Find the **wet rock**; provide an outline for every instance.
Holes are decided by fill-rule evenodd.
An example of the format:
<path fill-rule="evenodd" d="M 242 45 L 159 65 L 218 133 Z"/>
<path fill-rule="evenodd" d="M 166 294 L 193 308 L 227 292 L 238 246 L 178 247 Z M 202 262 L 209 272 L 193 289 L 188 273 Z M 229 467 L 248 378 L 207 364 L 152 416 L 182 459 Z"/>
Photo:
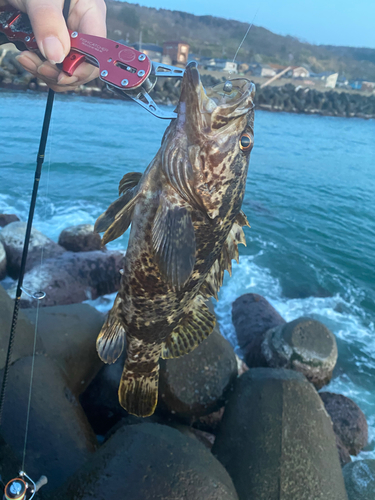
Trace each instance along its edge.
<path fill-rule="evenodd" d="M 6 253 L 4 247 L 0 241 L 0 281 L 5 278 L 6 274 L 6 263 L 7 265 L 6 257 Z"/>
<path fill-rule="evenodd" d="M 17 279 L 19 274 L 23 249 L 26 227 L 26 222 L 13 222 L 5 226 L 0 233 L 0 240 L 3 244 L 7 255 L 7 272 L 13 279 Z M 43 252 L 43 258 L 47 259 L 61 255 L 65 250 L 50 239 L 45 236 L 40 232 L 33 228 L 31 232 L 30 242 L 26 267 L 26 271 L 28 271 L 41 262 L 42 250 Z"/>
<path fill-rule="evenodd" d="M 357 455 L 366 446 L 368 439 L 368 425 L 364 414 L 357 404 L 350 399 L 342 395 L 323 391 L 320 395 L 326 409 L 331 418 L 333 424 L 333 428 L 335 433 L 351 455 Z"/>
<path fill-rule="evenodd" d="M 95 298 L 99 296 L 117 291 L 120 284 L 120 271 L 122 267 L 123 253 L 116 251 L 101 251 L 81 252 L 77 253 L 65 251 L 59 258 L 45 260 L 42 265 L 36 266 L 24 276 L 24 287 L 28 290 L 46 292 L 46 297 L 39 302 L 42 307 L 72 304 Z M 35 300 L 24 294 L 21 301 L 21 307 L 35 307 Z M 7 290 L 10 295 L 14 294 L 15 286 Z"/>
<path fill-rule="evenodd" d="M 344 467 L 346 464 L 351 462 L 351 458 L 350 454 L 348 450 L 344 445 L 336 433 L 336 444 L 339 456 L 341 467 Z"/>
<path fill-rule="evenodd" d="M 91 455 L 95 448 L 96 440 L 81 407 L 68 388 L 67 383 L 59 369 L 52 360 L 45 356 L 39 354 L 35 359 L 31 406 L 26 458 L 26 470 L 31 477 L 39 478 L 42 473 L 48 477 L 48 484 L 43 487 L 43 491 L 49 491 L 59 486 L 81 466 Z M 18 456 L 22 457 L 24 441 L 32 357 L 26 357 L 15 362 L 10 368 L 2 424 L 2 432 L 7 442 Z"/>
<path fill-rule="evenodd" d="M 33 350 L 35 328 L 23 313 L 22 311 L 19 311 L 18 319 L 12 353 L 12 363 L 20 358 L 31 355 Z M 0 369 L 4 369 L 6 358 L 14 306 L 14 300 L 12 300 L 2 286 L 0 284 Z M 39 353 L 42 349 L 42 343 L 38 334 L 36 348 Z"/>
<path fill-rule="evenodd" d="M 101 250 L 101 238 L 99 234 L 94 232 L 94 226 L 89 224 L 80 224 L 82 225 L 72 226 L 67 228 L 62 231 L 59 237 L 58 244 L 66 249 L 66 250 L 74 252 Z"/>
<path fill-rule="evenodd" d="M 9 224 L 20 220 L 17 215 L 13 214 L 0 214 L 0 227 L 4 227 Z"/>
<path fill-rule="evenodd" d="M 285 499 L 302 500 L 308 499 L 321 500 L 343 500 L 347 499 L 332 426 L 330 419 L 317 392 L 302 374 L 290 370 L 278 369 L 255 368 L 250 370 L 237 379 L 233 392 L 228 401 L 220 428 L 212 451 L 226 468 L 231 476 L 240 499 L 273 500 Z"/>
<path fill-rule="evenodd" d="M 193 351 L 187 355 L 174 359 L 162 360 L 160 372 L 159 397 L 160 408 L 164 408 L 176 415 L 190 421 L 217 410 L 224 405 L 226 394 L 237 375 L 237 362 L 232 348 L 228 341 L 222 337 L 216 327 L 211 335 Z"/>
<path fill-rule="evenodd" d="M 343 473 L 348 497 L 349 500 L 373 500 L 375 496 L 375 459 L 366 459 L 364 460 L 359 460 L 346 465 L 343 469 Z"/>
<path fill-rule="evenodd" d="M 110 498 L 118 498 L 122 500 L 153 500 L 157 498 L 168 500 L 182 499 L 187 500 L 234 500 L 238 499 L 230 477 L 222 466 L 202 444 L 172 428 L 156 424 L 145 424 L 122 427 L 101 447 L 90 462 L 85 466 L 62 488 L 55 493 L 58 500 L 106 500 Z"/>
<path fill-rule="evenodd" d="M 244 355 L 246 363 L 249 367 L 255 367 L 268 366 L 261 351 L 261 347 L 266 331 L 274 327 L 285 324 L 285 321 L 269 302 L 263 297 L 257 294 L 249 293 L 241 296 L 234 301 L 232 308 L 232 321 L 235 328 L 239 345 Z"/>
<path fill-rule="evenodd" d="M 125 351 L 115 364 L 104 364 L 94 379 L 80 397 L 81 404 L 96 434 L 105 435 L 122 419 L 127 417 L 128 413 L 120 405 L 118 399 L 118 389 L 124 364 L 126 357 Z"/>
<path fill-rule="evenodd" d="M 96 340 L 104 321 L 104 315 L 87 304 L 73 304 L 64 306 L 55 306 L 43 308 L 38 315 L 38 333 L 41 338 L 46 352 L 57 364 L 67 378 L 71 391 L 77 396 L 84 391 L 103 365 L 96 351 Z M 36 308 L 23 310 L 28 319 L 34 324 L 36 319 Z"/>
<path fill-rule="evenodd" d="M 320 322 L 309 318 L 302 317 L 283 325 L 273 328 L 268 331 L 262 344 L 262 353 L 267 362 L 268 366 L 275 368 L 279 367 L 291 369 L 298 371 L 304 374 L 309 381 L 318 389 L 319 389 L 328 383 L 332 377 L 332 373 L 337 360 L 337 346 L 335 337 L 331 331 Z"/>

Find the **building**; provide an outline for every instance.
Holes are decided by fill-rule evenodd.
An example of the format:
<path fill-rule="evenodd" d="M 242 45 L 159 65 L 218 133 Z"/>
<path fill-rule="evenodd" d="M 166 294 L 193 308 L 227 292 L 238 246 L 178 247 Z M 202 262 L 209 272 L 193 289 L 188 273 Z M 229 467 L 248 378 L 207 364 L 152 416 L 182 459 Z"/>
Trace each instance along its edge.
<path fill-rule="evenodd" d="M 277 71 L 270 66 L 271 65 L 256 63 L 250 63 L 249 66 L 249 73 L 250 73 L 254 76 L 268 77 L 272 77 L 276 75 Z"/>
<path fill-rule="evenodd" d="M 187 43 L 170 41 L 163 44 L 163 58 L 168 56 L 171 60 L 173 64 L 181 65 L 185 67 L 188 61 L 189 51 L 189 46 Z"/>
<path fill-rule="evenodd" d="M 295 78 L 308 78 L 310 75 L 310 71 L 306 68 L 302 66 L 298 67 L 292 67 L 292 77 Z"/>
<path fill-rule="evenodd" d="M 235 62 L 229 61 L 225 59 L 213 58 L 209 59 L 201 60 L 201 65 L 202 65 L 207 69 L 216 71 L 220 71 L 232 73 L 237 74 L 238 72 L 238 64 Z"/>
<path fill-rule="evenodd" d="M 162 47 L 155 44 L 147 43 L 135 43 L 131 45 L 137 50 L 145 54 L 153 61 L 157 62 L 161 62 L 162 60 L 163 49 Z"/>

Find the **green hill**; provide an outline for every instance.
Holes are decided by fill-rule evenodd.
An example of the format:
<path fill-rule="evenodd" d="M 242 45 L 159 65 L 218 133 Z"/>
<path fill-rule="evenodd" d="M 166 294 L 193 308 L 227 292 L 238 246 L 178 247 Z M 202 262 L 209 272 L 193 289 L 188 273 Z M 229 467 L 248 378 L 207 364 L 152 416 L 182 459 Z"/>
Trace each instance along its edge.
<path fill-rule="evenodd" d="M 201 56 L 232 59 L 248 27 L 247 23 L 210 16 L 197 16 L 184 12 L 150 8 L 118 1 L 106 0 L 108 11 L 108 36 L 113 39 L 125 39 L 131 43 L 138 42 L 141 31 L 143 42 L 161 44 L 168 40 L 182 40 L 189 43 L 191 52 Z M 308 65 L 314 72 L 333 71 L 344 75 L 348 78 L 375 81 L 375 49 L 314 45 L 303 42 L 294 37 L 277 35 L 266 29 L 258 26 L 253 26 L 237 57 L 239 61 L 245 62 L 256 61 L 266 63 L 290 64 L 297 65 Z"/>

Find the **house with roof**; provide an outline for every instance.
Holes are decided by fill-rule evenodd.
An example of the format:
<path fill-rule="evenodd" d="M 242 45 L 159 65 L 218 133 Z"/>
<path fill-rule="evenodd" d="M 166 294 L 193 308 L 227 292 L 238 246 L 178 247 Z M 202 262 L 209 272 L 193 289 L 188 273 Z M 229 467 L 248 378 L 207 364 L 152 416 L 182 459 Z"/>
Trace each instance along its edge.
<path fill-rule="evenodd" d="M 133 43 L 132 47 L 141 52 L 145 54 L 153 61 L 157 62 L 161 62 L 162 60 L 163 51 L 163 47 L 156 45 L 158 44 L 148 43 Z"/>
<path fill-rule="evenodd" d="M 188 61 L 189 51 L 190 46 L 187 43 L 179 41 L 168 41 L 163 44 L 163 58 L 170 58 L 172 64 L 183 66 L 187 66 L 186 65 Z"/>

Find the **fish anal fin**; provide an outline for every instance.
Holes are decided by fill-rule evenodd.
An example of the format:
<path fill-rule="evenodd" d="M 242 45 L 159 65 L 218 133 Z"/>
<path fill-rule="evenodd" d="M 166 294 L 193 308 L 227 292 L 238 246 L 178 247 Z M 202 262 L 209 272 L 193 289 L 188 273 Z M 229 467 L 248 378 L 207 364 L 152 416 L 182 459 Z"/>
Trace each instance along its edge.
<path fill-rule="evenodd" d="M 153 414 L 157 405 L 158 397 L 159 365 L 157 364 L 154 370 L 150 372 L 139 372 L 130 370 L 125 364 L 120 383 L 118 393 L 120 405 L 129 413 L 141 417 L 146 417 Z"/>
<path fill-rule="evenodd" d="M 177 358 L 192 351 L 212 333 L 216 322 L 215 316 L 209 311 L 207 306 L 201 296 L 197 296 L 192 307 L 176 328 L 170 335 L 166 341 L 162 349 L 161 356 L 164 359 Z"/>
<path fill-rule="evenodd" d="M 117 317 L 116 312 L 120 299 L 117 298 L 114 305 L 97 338 L 96 344 L 96 348 L 99 356 L 102 361 L 109 364 L 114 363 L 122 353 L 124 347 L 125 335 L 125 330 Z"/>
<path fill-rule="evenodd" d="M 191 217 L 190 211 L 185 205 L 179 206 L 171 203 L 164 198 L 162 198 L 155 217 L 152 229 L 152 243 L 155 256 L 160 271 L 165 280 L 172 285 L 173 289 L 180 290 L 191 275 L 195 263 L 196 245 L 194 229 Z"/>
<path fill-rule="evenodd" d="M 111 241 L 115 240 L 123 234 L 127 230 L 131 223 L 135 206 L 138 200 L 138 195 L 137 195 L 129 201 L 119 213 L 117 213 L 113 223 L 108 227 L 102 238 L 102 244 L 104 245 Z"/>

